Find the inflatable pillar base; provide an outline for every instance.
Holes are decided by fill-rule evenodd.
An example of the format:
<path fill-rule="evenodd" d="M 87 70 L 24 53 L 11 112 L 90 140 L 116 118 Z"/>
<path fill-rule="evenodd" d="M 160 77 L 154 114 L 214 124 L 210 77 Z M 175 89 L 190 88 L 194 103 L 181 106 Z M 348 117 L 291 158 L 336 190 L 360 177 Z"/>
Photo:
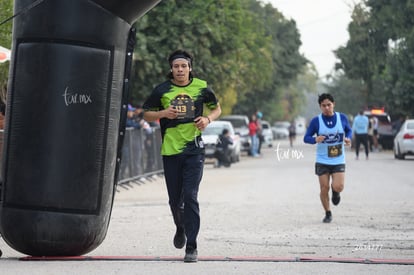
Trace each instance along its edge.
<path fill-rule="evenodd" d="M 113 200 L 121 127 L 120 119 L 123 108 L 126 54 L 132 21 L 160 1 L 132 1 L 139 3 L 137 11 L 121 9 L 130 1 L 46 0 L 15 19 L 13 27 L 13 47 L 7 99 L 6 125 L 4 138 L 2 176 L 3 181 L 0 203 L 0 228 L 3 239 L 13 248 L 25 254 L 38 256 L 81 255 L 94 249 L 104 240 L 109 223 Z M 23 10 L 31 2 L 27 0 L 15 0 L 15 11 Z"/>

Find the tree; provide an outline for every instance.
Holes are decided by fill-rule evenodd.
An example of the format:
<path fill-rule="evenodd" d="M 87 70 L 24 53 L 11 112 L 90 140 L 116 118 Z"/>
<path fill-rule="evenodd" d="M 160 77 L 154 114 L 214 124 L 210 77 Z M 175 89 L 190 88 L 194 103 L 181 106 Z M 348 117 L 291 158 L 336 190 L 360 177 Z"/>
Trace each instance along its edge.
<path fill-rule="evenodd" d="M 388 1 L 386 7 L 378 7 L 374 1 L 370 1 L 374 11 L 379 14 L 377 22 L 384 18 L 388 19 L 387 26 L 384 30 L 388 35 L 389 38 L 388 43 L 389 49 L 386 69 L 383 74 L 384 84 L 387 90 L 386 97 L 389 107 L 395 116 L 414 116 L 414 78 L 412 73 L 414 69 L 414 65 L 412 61 L 414 58 L 414 35 L 413 31 L 414 23 L 414 5 L 413 1 Z"/>
<path fill-rule="evenodd" d="M 189 50 L 194 56 L 194 70 L 195 76 L 206 79 L 217 95 L 221 103 L 224 115 L 238 110 L 246 115 L 259 107 L 272 118 L 284 116 L 282 106 L 287 105 L 287 113 L 299 107 L 296 99 L 300 94 L 295 84 L 298 75 L 302 73 L 307 61 L 299 52 L 301 41 L 295 22 L 284 18 L 278 10 L 257 0 L 164 0 L 135 23 L 137 44 L 134 50 L 133 62 L 130 80 L 130 99 L 133 104 L 142 104 L 144 100 L 151 92 L 155 85 L 163 81 L 170 68 L 166 60 L 169 53 L 179 48 Z M 11 45 L 11 21 L 0 28 L 0 43 Z M 0 0 L 2 2 L 1 17 L 6 18 L 12 15 L 12 0 Z M 8 63 L 0 66 L 0 80 L 6 80 L 8 73 Z"/>
<path fill-rule="evenodd" d="M 9 21 L 0 26 L 0 46 L 11 49 L 12 33 L 12 26 L 11 21 Z M 3 89 L 7 84 L 7 82 L 9 71 L 10 62 L 8 61 L 0 64 L 0 89 L 1 93 L 0 95 L 0 99 L 4 104 L 6 95 Z M 0 0 L 0 7 L 1 5 L 0 14 L 0 22 L 1 22 L 12 16 L 13 12 L 13 0 Z"/>
<path fill-rule="evenodd" d="M 361 4 L 356 6 L 352 16 L 353 20 L 348 27 L 350 38 L 345 46 L 338 48 L 335 52 L 336 55 L 342 62 L 336 65 L 336 69 L 342 69 L 350 79 L 363 79 L 366 88 L 362 90 L 359 98 L 363 105 L 372 104 L 374 100 L 378 98 L 374 85 L 374 80 L 377 74 L 383 69 L 386 58 L 387 45 L 381 35 L 381 30 L 376 27 L 372 22 L 369 10 Z M 379 104 L 384 104 L 384 102 L 379 102 Z"/>
<path fill-rule="evenodd" d="M 362 80 L 356 80 L 348 78 L 345 74 L 336 74 L 333 78 L 331 82 L 325 84 L 326 91 L 331 94 L 332 94 L 335 99 L 336 103 L 335 109 L 339 111 L 347 114 L 354 115 L 358 113 L 362 109 L 367 107 L 366 103 L 360 100 L 361 92 L 366 88 Z"/>
<path fill-rule="evenodd" d="M 183 48 L 191 51 L 195 57 L 194 64 L 194 70 L 197 76 L 207 79 L 217 93 L 220 99 L 227 101 L 223 106 L 232 106 L 235 102 L 236 96 L 249 80 L 255 79 L 254 67 L 266 64 L 266 55 L 262 56 L 253 53 L 260 45 L 261 34 L 252 32 L 252 18 L 243 7 L 241 2 L 237 0 L 207 1 L 200 0 L 192 1 L 175 0 L 162 2 L 137 23 L 137 45 L 135 53 L 133 76 L 135 77 L 133 85 L 135 99 L 142 100 L 151 92 L 154 84 L 159 83 L 163 76 L 169 69 L 166 59 L 168 54 L 178 48 Z M 258 82 L 266 82 L 265 78 Z"/>
<path fill-rule="evenodd" d="M 233 111 L 240 113 L 250 114 L 260 109 L 264 113 L 267 120 L 284 119 L 287 114 L 294 117 L 295 113 L 289 113 L 292 109 L 296 108 L 300 109 L 300 103 L 294 99 L 303 95 L 303 91 L 298 90 L 294 83 L 296 83 L 298 75 L 304 72 L 307 61 L 299 52 L 299 48 L 301 44 L 300 38 L 295 21 L 285 19 L 279 11 L 269 4 L 264 6 L 256 6 L 253 10 L 259 18 L 263 18 L 263 26 L 265 29 L 265 35 L 269 40 L 271 44 L 270 55 L 269 59 L 271 62 L 271 82 L 263 87 L 254 87 L 247 93 L 245 97 L 240 99 Z"/>
<path fill-rule="evenodd" d="M 353 13 L 353 19 L 348 28 L 350 38 L 346 46 L 337 49 L 336 54 L 341 62 L 336 66 L 338 70 L 343 70 L 348 78 L 362 80 L 365 88 L 361 90 L 359 96 L 366 105 L 381 105 L 386 107 L 391 114 L 414 115 L 414 95 L 414 79 L 412 75 L 413 68 L 414 36 L 413 30 L 414 24 L 414 2 L 409 0 L 368 0 L 361 4 L 356 6 Z"/>
<path fill-rule="evenodd" d="M 245 114 L 252 113 L 257 106 L 267 106 L 268 113 L 275 109 L 281 97 L 280 88 L 289 85 L 303 69 L 306 59 L 299 54 L 300 38 L 294 21 L 287 20 L 275 9 L 270 5 L 264 5 L 256 0 L 196 0 L 192 1 L 173 0 L 162 2 L 145 16 L 136 24 L 137 30 L 137 45 L 134 57 L 132 99 L 139 104 L 152 91 L 153 85 L 159 83 L 169 68 L 166 62 L 166 55 L 177 48 L 189 49 L 195 55 L 194 68 L 197 76 L 208 80 L 217 94 L 222 104 L 224 114 L 239 111 Z"/>

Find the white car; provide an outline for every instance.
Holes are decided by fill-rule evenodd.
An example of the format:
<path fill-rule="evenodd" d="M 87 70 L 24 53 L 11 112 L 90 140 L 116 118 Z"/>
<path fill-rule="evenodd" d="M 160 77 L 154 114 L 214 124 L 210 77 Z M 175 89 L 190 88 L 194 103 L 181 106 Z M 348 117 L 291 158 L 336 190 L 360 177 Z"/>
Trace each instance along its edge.
<path fill-rule="evenodd" d="M 205 154 L 206 158 L 215 158 L 216 144 L 217 146 L 219 135 L 223 133 L 223 129 L 228 129 L 232 140 L 233 144 L 229 146 L 229 158 L 232 163 L 240 161 L 240 148 L 241 148 L 239 135 L 236 135 L 233 127 L 231 122 L 225 121 L 216 120 L 211 122 L 204 130 L 202 133 L 202 137 L 205 148 Z"/>
<path fill-rule="evenodd" d="M 269 122 L 265 121 L 261 121 L 262 133 L 264 140 L 264 144 L 268 146 L 268 147 L 272 147 L 273 145 L 273 133 Z"/>
<path fill-rule="evenodd" d="M 289 134 L 289 130 L 288 129 L 290 126 L 290 122 L 286 121 L 277 121 L 277 123 L 276 121 L 271 129 L 272 129 L 274 139 L 283 139 L 288 138 Z"/>
<path fill-rule="evenodd" d="M 250 152 L 251 139 L 249 135 L 249 120 L 247 116 L 245 115 L 226 115 L 228 116 L 223 116 L 218 120 L 227 121 L 228 121 L 232 123 L 235 133 L 240 136 L 241 151 L 246 152 Z"/>
<path fill-rule="evenodd" d="M 404 159 L 406 155 L 414 155 L 414 119 L 409 119 L 404 122 L 394 139 L 394 155 L 396 159 Z"/>

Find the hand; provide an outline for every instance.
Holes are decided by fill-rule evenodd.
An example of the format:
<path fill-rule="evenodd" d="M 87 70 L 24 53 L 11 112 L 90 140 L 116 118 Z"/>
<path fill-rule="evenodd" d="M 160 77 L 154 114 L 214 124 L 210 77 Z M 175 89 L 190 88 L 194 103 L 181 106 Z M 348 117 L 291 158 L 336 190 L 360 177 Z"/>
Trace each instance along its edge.
<path fill-rule="evenodd" d="M 350 146 L 351 144 L 351 139 L 347 138 L 344 138 L 344 142 L 345 146 Z"/>
<path fill-rule="evenodd" d="M 176 106 L 170 105 L 167 109 L 163 110 L 164 114 L 163 117 L 165 117 L 169 119 L 176 119 L 178 116 L 178 110 L 174 107 Z"/>
<path fill-rule="evenodd" d="M 209 120 L 207 117 L 200 116 L 196 118 L 195 117 L 194 121 L 196 125 L 197 128 L 201 131 L 202 131 L 206 128 L 210 121 Z"/>
<path fill-rule="evenodd" d="M 317 136 L 315 139 L 316 143 L 320 143 L 324 141 L 325 140 L 325 136 Z"/>

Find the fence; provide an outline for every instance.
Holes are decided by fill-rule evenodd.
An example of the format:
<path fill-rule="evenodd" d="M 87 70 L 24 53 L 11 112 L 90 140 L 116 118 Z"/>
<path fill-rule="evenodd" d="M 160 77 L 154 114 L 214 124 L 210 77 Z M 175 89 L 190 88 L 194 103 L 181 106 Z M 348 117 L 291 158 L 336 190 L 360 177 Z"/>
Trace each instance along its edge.
<path fill-rule="evenodd" d="M 124 144 L 123 144 L 119 175 L 118 176 L 118 184 L 125 183 L 137 179 L 150 176 L 154 174 L 159 174 L 163 172 L 162 158 L 160 154 L 161 140 L 160 128 L 155 127 L 149 132 L 143 129 L 127 128 L 125 132 Z M 0 130 L 0 167 L 2 161 L 3 139 L 3 130 Z"/>
<path fill-rule="evenodd" d="M 163 169 L 162 158 L 160 154 L 161 140 L 160 128 L 156 127 L 149 132 L 144 129 L 127 128 L 122 151 L 122 155 L 118 180 L 119 184 L 127 182 L 154 174 L 162 173 Z"/>

